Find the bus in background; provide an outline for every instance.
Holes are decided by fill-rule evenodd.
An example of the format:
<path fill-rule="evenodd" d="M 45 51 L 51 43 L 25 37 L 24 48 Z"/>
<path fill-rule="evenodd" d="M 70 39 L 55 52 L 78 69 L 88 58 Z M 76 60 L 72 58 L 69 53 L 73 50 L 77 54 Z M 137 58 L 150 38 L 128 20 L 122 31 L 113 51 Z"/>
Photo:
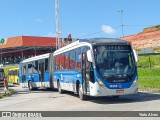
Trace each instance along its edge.
<path fill-rule="evenodd" d="M 5 73 L 3 68 L 0 68 L 0 85 L 4 85 L 4 83 Z"/>
<path fill-rule="evenodd" d="M 86 99 L 86 96 L 115 96 L 117 97 L 121 95 L 134 94 L 138 92 L 138 82 L 136 62 L 138 61 L 138 57 L 136 53 L 132 48 L 129 42 L 123 40 L 117 39 L 112 39 L 104 38 L 100 39 L 89 39 L 79 40 L 55 51 L 53 55 L 54 59 L 54 63 L 53 67 L 54 67 L 53 75 L 54 87 L 58 89 L 59 93 L 61 93 L 65 90 L 74 92 L 78 94 L 81 100 Z"/>
<path fill-rule="evenodd" d="M 10 68 L 8 72 L 8 81 L 15 84 L 19 84 L 19 68 L 17 67 L 15 68 Z"/>
<path fill-rule="evenodd" d="M 49 53 L 47 54 L 45 54 L 29 58 L 20 62 L 20 72 L 19 76 L 20 80 L 20 85 L 23 87 L 28 87 L 30 91 L 31 90 L 35 90 L 34 89 L 42 87 L 43 88 L 51 88 L 53 87 L 52 83 L 53 83 L 50 78 L 50 76 L 51 76 L 49 71 L 51 71 L 50 66 L 52 66 L 51 62 L 53 61 L 49 60 L 49 56 L 51 58 Z M 49 63 L 50 61 L 50 65 Z"/>

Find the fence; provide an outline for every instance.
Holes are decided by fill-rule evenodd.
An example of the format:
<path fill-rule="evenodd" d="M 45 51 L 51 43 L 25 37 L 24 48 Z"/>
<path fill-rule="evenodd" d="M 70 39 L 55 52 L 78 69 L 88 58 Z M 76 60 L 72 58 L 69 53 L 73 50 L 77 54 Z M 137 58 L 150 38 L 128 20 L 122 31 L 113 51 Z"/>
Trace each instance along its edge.
<path fill-rule="evenodd" d="M 139 62 L 137 64 L 138 67 L 147 68 L 151 68 L 149 69 L 154 68 L 160 68 L 160 53 L 152 53 L 150 54 L 139 54 Z"/>

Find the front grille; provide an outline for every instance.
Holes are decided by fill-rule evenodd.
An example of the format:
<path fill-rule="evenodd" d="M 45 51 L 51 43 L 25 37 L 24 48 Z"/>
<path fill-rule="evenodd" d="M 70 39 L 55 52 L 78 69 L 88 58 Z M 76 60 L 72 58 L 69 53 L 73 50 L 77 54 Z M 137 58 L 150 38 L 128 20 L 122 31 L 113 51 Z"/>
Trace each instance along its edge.
<path fill-rule="evenodd" d="M 115 77 L 103 77 L 103 78 L 106 82 L 113 83 L 119 83 L 130 82 L 132 77 L 118 77 L 120 78 L 113 76 Z"/>

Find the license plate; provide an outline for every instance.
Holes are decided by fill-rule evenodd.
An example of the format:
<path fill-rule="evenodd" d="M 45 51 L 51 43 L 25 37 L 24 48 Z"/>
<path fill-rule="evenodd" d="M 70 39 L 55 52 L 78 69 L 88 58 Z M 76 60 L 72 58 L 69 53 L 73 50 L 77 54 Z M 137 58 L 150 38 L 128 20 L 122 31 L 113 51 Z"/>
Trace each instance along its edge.
<path fill-rule="evenodd" d="M 116 93 L 124 93 L 124 90 L 116 90 Z"/>

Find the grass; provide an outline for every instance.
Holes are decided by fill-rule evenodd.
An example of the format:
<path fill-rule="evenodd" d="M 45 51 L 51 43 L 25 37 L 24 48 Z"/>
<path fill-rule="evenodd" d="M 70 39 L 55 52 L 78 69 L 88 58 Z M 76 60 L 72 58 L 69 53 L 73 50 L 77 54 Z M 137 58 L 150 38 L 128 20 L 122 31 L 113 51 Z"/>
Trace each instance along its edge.
<path fill-rule="evenodd" d="M 140 67 L 144 68 L 149 67 L 149 56 L 150 58 L 151 67 L 156 68 L 154 67 L 159 68 L 160 68 L 160 55 L 150 55 L 148 56 L 139 56 L 139 62 L 137 64 L 138 67 Z"/>
<path fill-rule="evenodd" d="M 137 64 L 138 68 L 139 66 L 138 70 L 139 84 L 139 88 L 140 90 L 149 91 L 156 92 L 160 92 L 160 55 L 151 55 L 147 56 L 139 56 L 139 62 Z M 149 69 L 150 64 L 152 64 L 151 65 L 151 69 Z M 150 58 L 150 63 L 149 62 L 149 56 Z"/>
<path fill-rule="evenodd" d="M 138 71 L 139 87 L 140 91 L 141 90 L 156 92 L 160 92 L 160 68 L 154 68 L 150 69 L 146 68 L 139 68 Z"/>
<path fill-rule="evenodd" d="M 0 94 L 0 99 L 2 99 L 2 98 L 10 96 L 16 93 L 16 91 L 14 90 L 8 90 L 7 92 L 1 91 Z"/>

